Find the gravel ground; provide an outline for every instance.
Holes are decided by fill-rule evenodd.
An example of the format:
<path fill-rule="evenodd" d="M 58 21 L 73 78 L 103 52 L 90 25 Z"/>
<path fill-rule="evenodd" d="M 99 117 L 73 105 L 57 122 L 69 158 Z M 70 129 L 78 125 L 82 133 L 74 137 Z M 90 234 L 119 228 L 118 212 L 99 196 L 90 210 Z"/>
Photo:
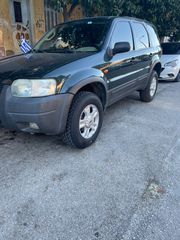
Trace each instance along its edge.
<path fill-rule="evenodd" d="M 106 111 L 103 128 L 99 137 L 95 144 L 87 149 L 81 150 L 72 149 L 63 145 L 58 137 L 51 137 L 39 135 L 27 135 L 20 133 L 10 133 L 6 130 L 0 128 L 0 240 L 105 240 L 128 240 L 132 239 L 143 240 L 180 240 L 180 186 L 179 182 L 180 168 L 180 83 L 160 83 L 157 96 L 153 102 L 148 104 L 140 102 L 137 93 L 117 103 Z"/>

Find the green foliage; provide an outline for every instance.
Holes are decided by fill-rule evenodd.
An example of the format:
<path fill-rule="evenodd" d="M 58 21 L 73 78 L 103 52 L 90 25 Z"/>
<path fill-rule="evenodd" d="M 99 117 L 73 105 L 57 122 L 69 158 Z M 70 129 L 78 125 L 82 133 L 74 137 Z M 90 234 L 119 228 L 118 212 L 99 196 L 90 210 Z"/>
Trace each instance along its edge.
<path fill-rule="evenodd" d="M 51 7 L 58 11 L 63 13 L 64 19 L 66 21 L 67 21 L 69 17 L 75 6 L 72 5 L 72 2 L 74 1 L 70 0 L 49 0 L 49 3 Z M 67 8 L 68 4 L 70 4 L 72 6 L 69 10 L 68 12 Z"/>
<path fill-rule="evenodd" d="M 153 23 L 156 27 L 158 31 L 159 35 L 161 39 L 165 36 L 169 36 L 174 41 L 180 40 L 180 0 L 87 0 L 89 4 L 89 10 L 88 12 L 90 16 L 94 16 L 93 15 L 94 10 L 101 15 L 127 16 L 135 17 L 148 20 Z"/>
<path fill-rule="evenodd" d="M 63 11 L 64 7 L 66 7 L 68 3 L 69 4 L 70 2 L 70 5 L 72 1 L 70 0 L 50 0 L 50 5 L 55 9 L 59 11 Z"/>
<path fill-rule="evenodd" d="M 111 15 L 116 16 L 127 16 L 136 17 L 147 20 L 151 22 L 155 25 L 157 29 L 161 39 L 165 36 L 168 36 L 174 41 L 180 40 L 180 13 L 179 15 L 180 9 L 180 0 L 79 0 L 79 2 L 86 8 L 86 12 L 87 16 L 101 15 L 105 15 L 107 16 Z M 72 4 L 73 0 L 50 0 L 55 7 L 59 9 L 63 9 L 68 4 Z"/>
<path fill-rule="evenodd" d="M 141 7 L 140 11 L 137 16 L 138 17 L 145 19 L 153 23 L 157 28 L 159 34 L 161 38 L 165 36 L 170 36 L 172 41 L 173 40 L 180 40 L 179 36 L 180 22 L 180 17 L 179 13 L 180 7 L 180 1 L 178 0 L 139 0 L 139 5 L 141 5 Z"/>

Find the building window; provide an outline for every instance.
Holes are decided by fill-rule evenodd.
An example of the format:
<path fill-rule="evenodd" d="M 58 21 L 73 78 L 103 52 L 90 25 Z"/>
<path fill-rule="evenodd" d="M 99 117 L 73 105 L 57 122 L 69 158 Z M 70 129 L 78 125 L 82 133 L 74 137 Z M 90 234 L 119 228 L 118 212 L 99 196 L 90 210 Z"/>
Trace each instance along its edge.
<path fill-rule="evenodd" d="M 15 1 L 13 1 L 13 5 L 14 11 L 15 22 L 20 23 L 22 23 L 23 22 L 22 17 L 22 15 L 21 2 Z"/>

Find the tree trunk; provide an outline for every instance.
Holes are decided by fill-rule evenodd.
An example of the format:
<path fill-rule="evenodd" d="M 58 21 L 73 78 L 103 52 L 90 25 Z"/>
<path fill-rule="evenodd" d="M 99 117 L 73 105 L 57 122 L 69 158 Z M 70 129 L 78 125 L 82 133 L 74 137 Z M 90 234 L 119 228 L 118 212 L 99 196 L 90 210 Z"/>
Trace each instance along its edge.
<path fill-rule="evenodd" d="M 69 15 L 67 9 L 67 5 L 65 5 L 63 9 L 63 12 L 64 22 L 67 22 L 69 19 Z"/>
<path fill-rule="evenodd" d="M 163 43 L 165 39 L 165 37 L 160 36 L 160 42 Z"/>
<path fill-rule="evenodd" d="M 68 13 L 69 17 L 70 17 L 73 12 L 75 8 L 78 4 L 78 1 L 72 4 L 70 9 Z"/>
<path fill-rule="evenodd" d="M 63 10 L 64 22 L 67 22 L 69 19 L 75 8 L 78 4 L 78 2 L 75 2 L 77 3 L 72 4 L 70 10 L 69 8 L 69 12 L 67 9 L 67 5 L 64 6 Z"/>

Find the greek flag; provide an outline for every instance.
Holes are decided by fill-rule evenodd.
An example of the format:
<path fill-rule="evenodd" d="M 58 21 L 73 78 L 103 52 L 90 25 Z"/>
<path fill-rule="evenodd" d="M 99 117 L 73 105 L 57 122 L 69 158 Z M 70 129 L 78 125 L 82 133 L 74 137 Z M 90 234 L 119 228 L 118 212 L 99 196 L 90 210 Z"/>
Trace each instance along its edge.
<path fill-rule="evenodd" d="M 27 43 L 25 39 L 22 39 L 21 42 L 21 47 L 20 45 L 21 50 L 25 53 L 27 53 L 31 50 L 32 50 L 31 46 Z"/>

